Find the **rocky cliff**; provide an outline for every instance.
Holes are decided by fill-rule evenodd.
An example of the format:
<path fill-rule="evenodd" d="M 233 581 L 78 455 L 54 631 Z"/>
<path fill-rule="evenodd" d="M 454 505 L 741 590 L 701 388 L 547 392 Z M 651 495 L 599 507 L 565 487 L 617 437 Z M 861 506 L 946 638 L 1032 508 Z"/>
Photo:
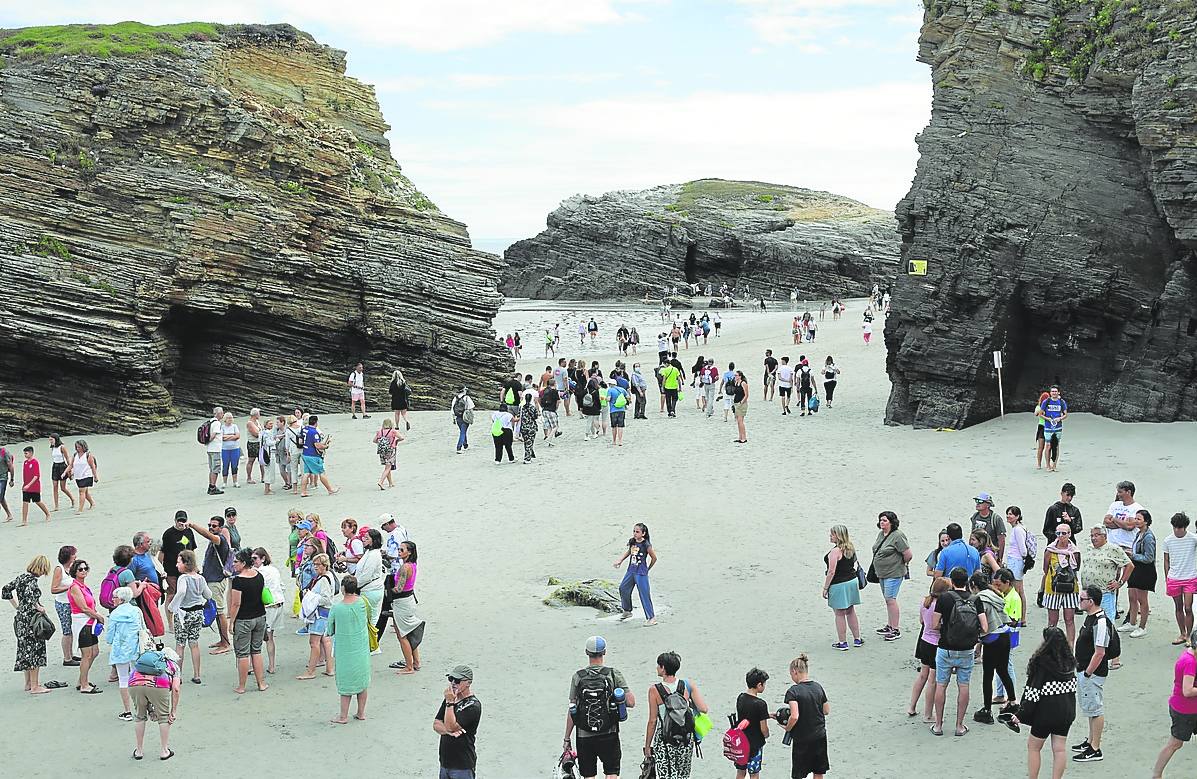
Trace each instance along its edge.
<path fill-rule="evenodd" d="M 646 292 L 689 283 L 743 285 L 766 293 L 771 287 L 783 296 L 796 286 L 803 296 L 858 295 L 896 274 L 899 248 L 893 215 L 836 195 L 774 184 L 706 179 L 678 185 L 569 198 L 547 218 L 547 229 L 533 238 L 518 242 L 506 250 L 501 289 L 505 295 L 538 298 L 643 297 Z"/>
<path fill-rule="evenodd" d="M 904 260 L 927 260 L 928 275 L 901 277 L 886 330 L 889 372 L 893 385 L 886 417 L 891 423 L 957 427 L 996 416 L 998 401 L 991 351 L 1003 351 L 1006 408 L 1029 409 L 1045 384 L 1060 383 L 1071 407 L 1124 420 L 1166 421 L 1197 418 L 1197 259 L 1197 14 L 1193 0 L 1075 1 L 927 0 L 918 60 L 931 66 L 934 94 L 932 122 L 919 138 L 920 160 L 912 189 L 897 209 Z"/>
<path fill-rule="evenodd" d="M 366 362 L 371 399 L 382 400 L 391 368 L 401 368 L 414 386 L 416 405 L 443 405 L 452 387 L 466 382 L 488 396 L 510 364 L 494 344 L 488 328 L 499 305 L 497 257 L 472 250 L 465 227 L 444 215 L 404 176 L 391 154 L 373 89 L 345 76 L 345 55 L 288 26 L 124 25 L 0 30 L 0 274 L 0 432 L 26 437 L 51 430 L 138 432 L 208 410 L 215 402 L 243 412 L 252 405 L 275 410 L 300 403 L 326 411 L 345 409 L 345 377 L 358 359 Z"/>

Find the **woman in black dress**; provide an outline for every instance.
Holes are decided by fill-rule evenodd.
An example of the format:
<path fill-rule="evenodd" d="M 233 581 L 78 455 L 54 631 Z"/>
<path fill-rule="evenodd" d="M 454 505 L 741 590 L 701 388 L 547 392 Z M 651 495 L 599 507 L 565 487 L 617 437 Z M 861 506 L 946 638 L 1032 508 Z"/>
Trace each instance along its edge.
<path fill-rule="evenodd" d="M 1124 626 L 1119 627 L 1120 631 L 1130 630 L 1131 638 L 1139 638 L 1146 634 L 1146 626 L 1150 611 L 1148 593 L 1155 591 L 1158 575 L 1156 565 L 1157 545 L 1156 538 L 1151 528 L 1152 521 L 1150 513 L 1145 509 L 1140 509 L 1136 514 L 1137 533 L 1134 539 L 1130 556 L 1133 566 L 1132 572 L 1128 579 L 1129 606 Z"/>
<path fill-rule="evenodd" d="M 1030 724 L 1031 732 L 1028 738 L 1028 777 L 1038 777 L 1041 764 L 1041 750 L 1050 735 L 1053 758 L 1053 776 L 1061 775 L 1067 762 L 1067 735 L 1076 715 L 1076 660 L 1065 633 L 1057 627 L 1046 627 L 1043 632 L 1043 642 L 1032 656 L 1028 664 L 1026 681 L 1018 714 L 1009 720 L 1008 726 L 1018 733 L 1020 724 Z"/>
<path fill-rule="evenodd" d="M 396 430 L 400 429 L 401 419 L 405 426 L 403 429 L 410 430 L 411 426 L 407 418 L 412 391 L 400 370 L 396 369 L 393 373 L 388 390 L 391 398 L 391 406 L 394 416 L 393 420 Z M 400 433 L 400 441 L 404 438 Z"/>
<path fill-rule="evenodd" d="M 15 609 L 14 628 L 17 642 L 15 670 L 24 672 L 25 691 L 31 694 L 41 694 L 49 692 L 48 688 L 41 686 L 39 679 L 40 668 L 47 666 L 46 640 L 37 638 L 33 631 L 33 622 L 38 613 L 46 614 L 40 602 L 41 592 L 36 579 L 50 574 L 50 563 L 44 555 L 37 555 L 28 565 L 25 572 L 3 587 L 0 597 L 11 602 Z"/>

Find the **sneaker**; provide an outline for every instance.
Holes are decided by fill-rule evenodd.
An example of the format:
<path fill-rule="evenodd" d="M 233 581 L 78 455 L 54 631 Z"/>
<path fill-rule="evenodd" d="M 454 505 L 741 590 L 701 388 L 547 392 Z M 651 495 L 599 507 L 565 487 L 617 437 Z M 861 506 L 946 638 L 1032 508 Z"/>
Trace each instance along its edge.
<path fill-rule="evenodd" d="M 358 417 L 356 413 L 352 415 L 352 419 L 356 420 Z"/>
<path fill-rule="evenodd" d="M 888 625 L 883 626 L 883 627 L 876 629 L 876 633 L 883 636 L 893 632 L 894 629 Z"/>
<path fill-rule="evenodd" d="M 990 710 L 984 709 L 980 709 L 975 712 L 973 718 L 975 722 L 986 724 L 994 724 L 994 719 Z"/>
<path fill-rule="evenodd" d="M 1125 622 L 1117 626 L 1116 630 L 1121 633 L 1122 632 L 1129 632 L 1134 630 L 1137 626 L 1129 622 Z"/>
<path fill-rule="evenodd" d="M 308 635 L 308 628 L 305 626 L 300 628 L 296 631 L 296 635 Z"/>
<path fill-rule="evenodd" d="M 1146 635 L 1148 631 L 1144 628 L 1140 627 L 1136 627 L 1131 631 L 1130 636 L 1132 638 L 1138 638 Z"/>
<path fill-rule="evenodd" d="M 1087 739 L 1086 739 L 1081 742 L 1077 744 L 1072 745 L 1070 748 L 1074 751 L 1084 752 L 1090 749 L 1090 745 Z"/>
<path fill-rule="evenodd" d="M 865 642 L 863 638 L 858 638 L 853 640 L 853 645 L 855 648 L 859 648 L 863 646 Z"/>
<path fill-rule="evenodd" d="M 848 651 L 850 647 L 847 642 L 841 642 L 837 643 L 833 643 L 831 647 L 843 651 Z"/>
<path fill-rule="evenodd" d="M 885 641 L 891 641 L 898 640 L 901 636 L 901 631 L 895 628 L 888 633 L 883 636 Z"/>
<path fill-rule="evenodd" d="M 133 721 L 133 715 L 131 711 L 126 711 L 117 715 L 117 719 L 127 722 Z"/>
<path fill-rule="evenodd" d="M 1100 749 L 1093 749 L 1090 747 L 1073 755 L 1072 759 L 1076 762 L 1096 762 L 1105 759 Z"/>

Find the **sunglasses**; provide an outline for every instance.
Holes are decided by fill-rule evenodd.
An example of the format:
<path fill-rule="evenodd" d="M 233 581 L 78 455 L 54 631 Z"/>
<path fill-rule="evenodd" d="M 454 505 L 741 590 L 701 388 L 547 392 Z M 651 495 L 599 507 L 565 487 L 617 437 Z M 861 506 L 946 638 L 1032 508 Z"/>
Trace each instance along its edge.
<path fill-rule="evenodd" d="M 1058 537 L 1070 535 L 1070 531 L 1056 531 L 1055 535 Z"/>
<path fill-rule="evenodd" d="M 81 566 L 76 570 L 79 571 L 88 571 L 91 569 L 87 566 Z"/>
<path fill-rule="evenodd" d="M 457 678 L 451 677 L 447 677 L 450 684 L 451 685 L 455 685 L 459 684 L 462 680 Z"/>
<path fill-rule="evenodd" d="M 1086 601 L 1092 601 L 1092 599 L 1087 596 L 1080 596 L 1078 600 L 1079 602 Z"/>

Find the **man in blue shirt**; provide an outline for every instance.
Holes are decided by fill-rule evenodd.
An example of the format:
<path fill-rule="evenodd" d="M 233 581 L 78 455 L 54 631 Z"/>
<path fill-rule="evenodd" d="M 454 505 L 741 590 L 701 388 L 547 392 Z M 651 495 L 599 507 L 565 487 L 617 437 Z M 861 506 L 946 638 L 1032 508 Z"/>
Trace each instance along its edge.
<path fill-rule="evenodd" d="M 159 575 L 149 550 L 151 543 L 151 536 L 143 531 L 135 534 L 132 544 L 135 553 L 128 567 L 134 575 L 136 581 L 147 581 L 159 587 Z"/>
<path fill-rule="evenodd" d="M 1062 425 L 1068 414 L 1067 402 L 1062 399 L 1058 386 L 1052 386 L 1049 391 L 1049 397 L 1043 401 L 1037 409 L 1035 414 L 1044 418 L 1043 432 L 1047 443 L 1050 447 L 1048 462 L 1048 470 L 1053 472 L 1057 469 L 1059 450 L 1059 442 L 1062 435 Z"/>
<path fill-rule="evenodd" d="M 721 375 L 724 406 L 724 415 L 723 420 L 728 422 L 728 416 L 734 404 L 734 385 L 736 378 L 735 363 L 730 361 L 728 370 Z"/>
<path fill-rule="evenodd" d="M 631 401 L 631 395 L 623 385 L 627 383 L 624 379 L 620 378 L 606 389 L 612 435 L 614 445 L 621 446 L 625 424 L 626 412 L 628 406 Z"/>
<path fill-rule="evenodd" d="M 948 546 L 940 551 L 934 571 L 937 576 L 941 577 L 956 567 L 962 568 L 969 577 L 980 567 L 980 558 L 977 550 L 962 540 L 963 535 L 961 526 L 956 523 L 949 523 L 945 531 L 951 540 Z"/>
<path fill-rule="evenodd" d="M 314 414 L 309 416 L 307 426 L 303 428 L 303 447 L 302 454 L 305 473 L 302 479 L 300 497 L 308 497 L 308 487 L 318 481 L 326 490 L 329 495 L 334 494 L 340 490 L 333 487 L 325 474 L 325 464 L 323 454 L 331 443 L 331 438 L 322 434 L 318 427 L 318 417 Z"/>

